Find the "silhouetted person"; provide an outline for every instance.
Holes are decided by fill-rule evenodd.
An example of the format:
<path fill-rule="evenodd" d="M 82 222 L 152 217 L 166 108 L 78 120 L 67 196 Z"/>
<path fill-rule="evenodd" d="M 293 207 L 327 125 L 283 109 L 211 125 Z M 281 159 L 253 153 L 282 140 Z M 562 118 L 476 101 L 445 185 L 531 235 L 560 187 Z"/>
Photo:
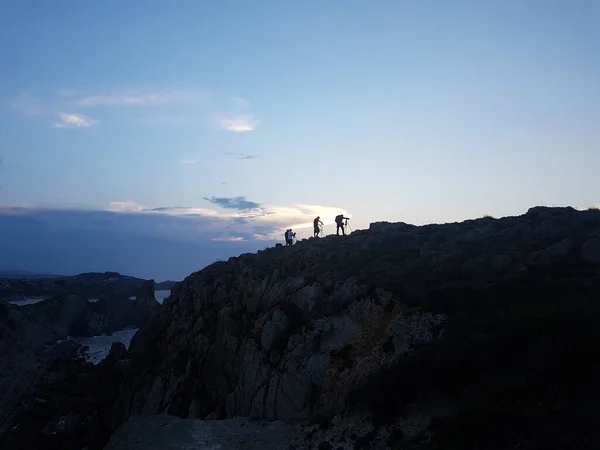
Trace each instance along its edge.
<path fill-rule="evenodd" d="M 293 240 L 296 234 L 296 233 L 293 232 L 292 229 L 289 229 L 288 232 L 288 245 L 293 245 Z"/>
<path fill-rule="evenodd" d="M 321 221 L 320 220 L 320 216 L 317 216 L 314 220 L 313 222 L 314 226 L 314 236 L 312 237 L 318 237 L 320 230 L 319 225 L 323 226 L 323 222 Z"/>
<path fill-rule="evenodd" d="M 335 221 L 337 226 L 336 230 L 336 234 L 339 235 L 340 228 L 342 230 L 342 234 L 345 235 L 345 226 L 344 221 L 346 221 L 350 219 L 345 217 L 341 214 L 335 217 Z"/>
<path fill-rule="evenodd" d="M 289 229 L 288 228 L 285 232 L 284 236 L 285 238 L 285 246 L 290 245 L 290 243 L 289 234 L 291 230 Z"/>

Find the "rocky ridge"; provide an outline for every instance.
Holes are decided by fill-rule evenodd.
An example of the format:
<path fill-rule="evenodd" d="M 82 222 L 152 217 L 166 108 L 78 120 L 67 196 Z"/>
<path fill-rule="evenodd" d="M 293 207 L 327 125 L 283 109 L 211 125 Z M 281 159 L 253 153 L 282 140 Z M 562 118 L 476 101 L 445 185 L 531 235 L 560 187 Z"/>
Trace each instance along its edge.
<path fill-rule="evenodd" d="M 485 218 L 458 223 L 421 226 L 381 222 L 347 236 L 305 240 L 292 247 L 270 249 L 216 263 L 176 284 L 168 302 L 134 338 L 123 364 L 129 367 L 111 416 L 114 430 L 132 415 L 170 414 L 184 418 L 220 419 L 241 416 L 298 422 L 306 429 L 305 448 L 560 448 L 589 448 L 600 443 L 594 423 L 599 417 L 600 391 L 591 383 L 600 372 L 595 356 L 600 348 L 600 310 L 597 303 L 600 284 L 600 211 L 537 207 L 518 217 Z"/>
<path fill-rule="evenodd" d="M 106 272 L 102 273 L 84 273 L 73 276 L 52 277 L 46 276 L 38 278 L 24 277 L 0 279 L 0 299 L 9 300 L 31 297 L 40 297 L 44 298 L 70 295 L 74 295 L 86 298 L 97 298 L 101 296 L 113 296 L 126 297 L 135 296 L 146 280 L 120 274 L 116 272 Z"/>

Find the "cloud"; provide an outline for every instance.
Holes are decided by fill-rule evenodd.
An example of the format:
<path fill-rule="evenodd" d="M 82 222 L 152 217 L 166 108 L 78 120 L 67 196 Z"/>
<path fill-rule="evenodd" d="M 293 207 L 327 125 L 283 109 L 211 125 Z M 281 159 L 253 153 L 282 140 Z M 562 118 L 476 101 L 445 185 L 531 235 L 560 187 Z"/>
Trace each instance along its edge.
<path fill-rule="evenodd" d="M 219 242 L 240 242 L 246 240 L 242 237 L 236 236 L 231 236 L 229 237 L 218 237 L 212 238 L 212 241 Z"/>
<path fill-rule="evenodd" d="M 125 274 L 162 279 L 180 279 L 217 259 L 224 259 L 248 252 L 253 252 L 281 241 L 285 229 L 294 228 L 300 239 L 312 235 L 312 221 L 318 214 L 326 225 L 326 233 L 334 232 L 333 219 L 338 212 L 350 216 L 344 209 L 319 205 L 275 205 L 261 204 L 260 210 L 215 209 L 190 205 L 176 206 L 146 206 L 131 200 L 111 202 L 105 210 L 83 210 L 17 207 L 0 205 L 0 228 L 9 239 L 0 240 L 0 254 L 7 256 L 0 261 L 0 270 L 20 267 L 26 270 L 69 274 L 90 271 L 118 271 Z M 64 258 L 53 258 L 59 252 Z"/>
<path fill-rule="evenodd" d="M 114 201 L 109 204 L 108 211 L 115 212 L 141 212 L 145 210 L 143 206 L 131 201 Z"/>
<path fill-rule="evenodd" d="M 89 89 L 83 90 L 67 89 L 57 89 L 39 96 L 34 95 L 31 91 L 25 91 L 6 105 L 28 116 L 52 116 L 55 111 L 79 111 L 86 113 L 91 109 L 135 110 L 135 116 L 129 118 L 133 123 L 172 126 L 189 126 L 218 127 L 225 130 L 241 133 L 255 130 L 259 122 L 251 114 L 249 101 L 241 97 L 236 97 L 226 94 L 211 92 L 197 87 L 151 86 L 119 86 L 107 89 Z M 65 117 L 56 127 L 88 127 L 94 122 L 83 114 L 63 113 Z"/>
<path fill-rule="evenodd" d="M 200 163 L 202 161 L 198 158 L 192 159 L 185 159 L 185 158 L 180 160 L 181 164 L 188 165 L 195 165 Z"/>
<path fill-rule="evenodd" d="M 259 121 L 254 120 L 252 116 L 248 115 L 244 116 L 238 116 L 220 120 L 221 127 L 226 130 L 236 132 L 247 132 L 255 130 L 256 127 Z"/>
<path fill-rule="evenodd" d="M 213 217 L 218 216 L 218 212 L 210 209 L 205 208 L 191 207 L 159 207 L 151 209 L 145 208 L 142 209 L 143 212 L 154 212 L 167 214 L 177 216 L 196 216 Z"/>
<path fill-rule="evenodd" d="M 57 114 L 60 118 L 62 122 L 55 123 L 54 126 L 56 128 L 74 128 L 89 127 L 96 123 L 96 121 L 86 116 L 80 114 L 68 113 L 59 113 Z"/>
<path fill-rule="evenodd" d="M 204 199 L 212 204 L 220 207 L 225 211 L 218 211 L 214 209 L 188 206 L 167 206 L 148 208 L 133 202 L 112 202 L 109 209 L 113 211 L 130 212 L 145 215 L 174 219 L 178 225 L 176 233 L 178 238 L 192 237 L 201 235 L 216 239 L 240 237 L 247 241 L 264 240 L 279 240 L 283 230 L 290 228 L 299 231 L 300 236 L 305 229 L 307 235 L 312 234 L 313 219 L 319 215 L 325 225 L 333 225 L 335 216 L 342 213 L 347 217 L 352 217 L 350 213 L 342 208 L 319 205 L 298 204 L 285 206 L 279 205 L 270 205 L 249 201 L 244 196 L 224 198 L 213 197 Z M 231 234 L 227 233 L 223 234 L 223 230 L 232 230 Z M 163 231 L 172 230 L 176 230 L 168 227 Z"/>
<path fill-rule="evenodd" d="M 28 91 L 22 93 L 15 99 L 9 104 L 11 108 L 20 112 L 24 114 L 32 116 L 41 115 L 43 112 L 42 104 L 41 100 L 37 97 L 33 95 Z"/>
<path fill-rule="evenodd" d="M 10 270 L 16 267 L 37 272 L 50 272 L 68 275 L 86 272 L 116 271 L 124 274 L 159 280 L 172 279 L 179 280 L 218 259 L 226 260 L 230 257 L 264 248 L 265 242 L 254 239 L 249 235 L 224 233 L 222 226 L 211 219 L 179 217 L 156 213 L 141 213 L 97 211 L 34 209 L 27 210 L 27 214 L 15 214 L 12 208 L 7 209 L 0 207 L 0 228 L 9 239 L 0 239 L 0 270 Z M 56 258 L 57 253 L 63 257 Z"/>
<path fill-rule="evenodd" d="M 68 102 L 75 107 L 82 108 L 111 107 L 131 107 L 154 106 L 178 103 L 195 103 L 208 98 L 208 94 L 204 92 L 195 90 L 184 91 L 174 90 L 142 89 L 123 89 L 105 92 L 98 92 L 85 94 L 74 92 L 70 92 L 68 96 L 73 98 Z"/>
<path fill-rule="evenodd" d="M 247 154 L 236 152 L 223 152 L 224 155 L 231 156 L 235 157 L 236 159 L 245 160 L 250 160 L 258 158 L 258 155 L 251 154 Z"/>
<path fill-rule="evenodd" d="M 247 201 L 245 197 L 241 196 L 235 197 L 224 197 L 218 198 L 214 196 L 210 198 L 204 197 L 204 199 L 223 208 L 228 209 L 235 209 L 240 211 L 249 210 L 261 209 L 261 205 L 257 203 L 251 201 Z"/>

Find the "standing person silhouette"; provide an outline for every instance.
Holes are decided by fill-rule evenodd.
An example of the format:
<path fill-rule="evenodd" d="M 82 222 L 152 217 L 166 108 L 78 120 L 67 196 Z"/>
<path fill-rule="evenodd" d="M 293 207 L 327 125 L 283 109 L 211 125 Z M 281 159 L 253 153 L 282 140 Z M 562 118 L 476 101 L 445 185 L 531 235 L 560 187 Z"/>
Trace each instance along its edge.
<path fill-rule="evenodd" d="M 337 226 L 336 230 L 336 234 L 339 235 L 340 228 L 342 230 L 342 234 L 345 235 L 344 220 L 349 220 L 349 218 L 344 217 L 343 214 L 340 214 L 334 218 Z"/>
<path fill-rule="evenodd" d="M 319 225 L 323 226 L 323 222 L 320 220 L 320 216 L 318 216 L 314 219 L 313 223 L 314 227 L 314 233 L 313 237 L 318 237 L 320 230 Z"/>

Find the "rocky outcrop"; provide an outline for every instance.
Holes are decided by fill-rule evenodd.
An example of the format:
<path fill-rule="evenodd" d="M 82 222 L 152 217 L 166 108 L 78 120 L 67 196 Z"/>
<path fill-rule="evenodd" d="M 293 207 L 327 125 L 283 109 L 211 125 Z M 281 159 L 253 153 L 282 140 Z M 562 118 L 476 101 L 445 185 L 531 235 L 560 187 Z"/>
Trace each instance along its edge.
<path fill-rule="evenodd" d="M 81 359 L 65 358 L 60 357 L 47 359 L 40 365 L 38 373 L 20 400 L 20 407 L 11 419 L 10 425 L 0 436 L 0 448 L 7 450 L 57 448 L 68 450 L 79 450 L 83 448 L 90 450 L 102 450 L 112 431 L 112 423 L 107 413 L 111 411 L 110 405 L 115 401 L 119 384 L 122 380 L 123 374 L 117 367 L 126 350 L 122 344 L 114 343 L 108 357 L 96 367 Z"/>
<path fill-rule="evenodd" d="M 0 279 L 0 299 L 11 300 L 30 297 L 50 298 L 51 297 L 73 295 L 88 299 L 103 297 L 126 297 L 135 296 L 146 280 L 120 274 L 116 272 L 106 272 L 104 273 L 83 273 L 75 276 L 63 277 L 51 277 L 47 276 L 39 278 L 24 277 L 5 279 Z"/>
<path fill-rule="evenodd" d="M 107 359 L 115 364 L 104 362 L 97 369 L 79 358 L 81 346 L 72 340 L 64 340 L 69 336 L 91 336 L 122 329 L 128 326 L 139 326 L 146 322 L 151 315 L 158 312 L 160 305 L 154 298 L 154 281 L 148 281 L 140 287 L 140 293 L 134 302 L 126 297 L 101 297 L 92 301 L 73 295 L 52 298 L 39 303 L 23 306 L 14 306 L 0 302 L 0 411 L 0 448 L 19 448 L 3 446 L 2 442 L 21 442 L 21 438 L 33 445 L 25 448 L 38 448 L 33 443 L 56 441 L 58 449 L 70 445 L 79 450 L 92 434 L 98 432 L 98 411 L 110 411 L 109 405 L 115 398 L 109 394 L 114 385 L 94 386 L 96 380 L 122 376 L 127 372 L 123 363 L 117 363 L 124 353 L 124 345 L 117 358 L 119 347 L 115 347 Z M 97 411 L 92 415 L 76 419 L 78 409 Z M 40 401 L 49 390 L 53 399 Z M 113 375 L 103 375 L 107 363 Z M 106 418 L 108 424 L 105 429 L 112 430 L 112 421 Z M 83 395 L 80 400 L 72 400 L 70 396 Z M 71 403 L 62 404 L 67 397 Z"/>
<path fill-rule="evenodd" d="M 154 280 L 148 280 L 140 288 L 140 290 L 133 303 L 136 309 L 138 324 L 145 324 L 151 316 L 157 312 L 161 305 L 155 298 L 155 284 Z"/>
<path fill-rule="evenodd" d="M 107 446 L 105 450 L 153 450 L 178 449 L 261 450 L 281 450 L 305 448 L 305 434 L 301 427 L 281 422 L 269 423 L 252 421 L 245 418 L 240 418 L 218 421 L 210 421 L 186 420 L 171 416 L 162 415 L 144 418 L 137 417 L 132 419 L 113 436 Z"/>
<path fill-rule="evenodd" d="M 123 298 L 101 298 L 91 302 L 81 297 L 69 295 L 62 297 L 57 297 L 34 304 L 10 308 L 18 309 L 22 318 L 24 334 L 28 340 L 37 341 L 36 345 L 47 344 L 72 336 L 91 336 L 116 331 L 129 326 L 140 326 L 151 312 L 156 311 L 148 297 L 144 297 L 138 302 Z M 155 300 L 157 307 L 161 305 Z"/>
<path fill-rule="evenodd" d="M 600 349 L 600 308 L 595 304 L 600 278 L 595 239 L 600 235 L 600 211 L 535 207 L 522 216 L 417 227 L 409 224 L 375 223 L 348 236 L 306 240 L 287 248 L 278 247 L 216 263 L 178 283 L 161 311 L 133 338 L 127 358 L 127 373 L 113 417 L 115 428 L 132 415 L 166 413 L 185 418 L 221 418 L 239 416 L 322 424 L 318 432 L 327 448 L 336 448 L 332 439 L 351 441 L 366 448 L 402 446 L 429 448 L 546 448 L 559 442 L 580 448 L 599 439 L 590 433 L 600 399 L 600 390 L 579 384 L 573 373 L 600 374 L 595 355 Z M 518 419 L 528 423 L 528 429 L 517 426 Z"/>

